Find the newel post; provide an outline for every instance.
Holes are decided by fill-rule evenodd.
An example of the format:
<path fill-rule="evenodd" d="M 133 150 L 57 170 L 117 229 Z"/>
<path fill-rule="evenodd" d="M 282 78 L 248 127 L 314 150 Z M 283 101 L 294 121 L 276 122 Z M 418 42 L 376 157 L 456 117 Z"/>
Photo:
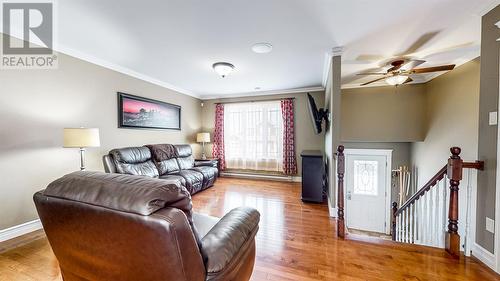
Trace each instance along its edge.
<path fill-rule="evenodd" d="M 445 243 L 446 247 L 446 251 L 455 257 L 460 257 L 460 237 L 458 233 L 458 218 L 459 208 L 458 204 L 459 194 L 458 196 L 460 180 L 462 179 L 462 175 L 463 161 L 460 157 L 461 149 L 458 147 L 451 147 L 450 150 L 452 154 L 448 161 L 447 169 L 447 173 L 450 183 L 450 198 L 448 216 L 448 230 L 446 234 L 446 239 Z"/>
<path fill-rule="evenodd" d="M 397 202 L 393 202 L 392 205 L 392 239 L 394 241 L 396 241 L 396 214 L 398 210 L 398 206 Z"/>
<path fill-rule="evenodd" d="M 337 189 L 338 193 L 337 200 L 338 213 L 337 224 L 337 231 L 338 237 L 343 238 L 345 237 L 344 209 L 344 183 L 345 165 L 344 146 L 340 144 L 337 149 L 337 175 L 338 179 L 337 184 Z"/>

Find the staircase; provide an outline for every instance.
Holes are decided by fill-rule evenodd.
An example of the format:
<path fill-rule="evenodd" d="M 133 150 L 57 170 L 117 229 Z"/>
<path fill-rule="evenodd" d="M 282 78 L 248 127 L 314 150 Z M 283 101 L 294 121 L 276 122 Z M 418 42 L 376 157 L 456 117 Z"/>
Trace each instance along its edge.
<path fill-rule="evenodd" d="M 451 155 L 446 164 L 424 185 L 399 207 L 395 201 L 392 205 L 392 240 L 400 242 L 443 248 L 454 257 L 459 257 L 461 248 L 460 234 L 466 237 L 468 230 L 468 225 L 470 213 L 470 194 L 471 190 L 470 179 L 472 170 L 481 170 L 485 167 L 483 161 L 465 162 L 460 158 L 461 149 L 457 147 L 450 148 Z M 339 238 L 345 238 L 344 207 L 344 185 L 345 163 L 344 148 L 341 144 L 337 150 L 337 160 L 338 224 L 337 230 Z M 466 206 L 459 208 L 459 192 L 466 192 Z M 466 224 L 459 233 L 459 214 L 467 217 Z M 460 186 L 464 173 L 469 183 L 464 190 L 460 191 Z"/>

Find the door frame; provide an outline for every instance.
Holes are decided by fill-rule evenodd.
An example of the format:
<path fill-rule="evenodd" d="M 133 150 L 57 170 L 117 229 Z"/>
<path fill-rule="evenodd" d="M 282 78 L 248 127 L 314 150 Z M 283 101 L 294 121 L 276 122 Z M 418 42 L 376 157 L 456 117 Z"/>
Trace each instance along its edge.
<path fill-rule="evenodd" d="M 391 194 L 392 176 L 391 178 L 392 170 L 392 157 L 393 149 L 349 149 L 345 148 L 344 152 L 346 164 L 349 156 L 382 156 L 386 157 L 386 165 L 387 163 L 386 172 L 386 176 L 385 199 L 386 202 L 385 207 L 385 233 L 389 235 L 391 230 Z M 344 204 L 346 210 L 347 208 L 347 200 L 344 196 Z M 346 215 L 346 217 L 346 227 L 348 224 Z M 346 169 L 345 174 L 349 173 Z"/>

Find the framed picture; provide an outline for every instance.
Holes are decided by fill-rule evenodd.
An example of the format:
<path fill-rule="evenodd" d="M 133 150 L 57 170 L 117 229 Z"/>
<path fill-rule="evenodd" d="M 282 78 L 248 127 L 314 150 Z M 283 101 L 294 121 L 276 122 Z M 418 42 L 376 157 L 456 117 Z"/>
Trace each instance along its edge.
<path fill-rule="evenodd" d="M 118 126 L 121 128 L 144 129 L 168 129 L 181 130 L 181 108 L 180 106 L 156 100 L 136 96 L 118 92 Z"/>

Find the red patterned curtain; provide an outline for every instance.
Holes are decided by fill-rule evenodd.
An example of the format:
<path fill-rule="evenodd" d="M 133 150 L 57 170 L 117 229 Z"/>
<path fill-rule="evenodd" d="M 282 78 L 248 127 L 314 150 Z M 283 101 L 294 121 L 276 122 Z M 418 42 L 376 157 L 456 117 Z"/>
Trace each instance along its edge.
<path fill-rule="evenodd" d="M 294 104 L 293 99 L 286 99 L 281 101 L 281 106 L 283 121 L 283 172 L 288 175 L 292 175 L 297 174 L 297 166 L 295 150 L 295 139 L 294 112 Z"/>
<path fill-rule="evenodd" d="M 220 166 L 221 170 L 225 170 L 226 165 L 225 161 L 224 144 L 224 104 L 216 104 L 215 119 L 215 126 L 213 138 L 212 157 L 218 158 L 220 162 Z"/>

